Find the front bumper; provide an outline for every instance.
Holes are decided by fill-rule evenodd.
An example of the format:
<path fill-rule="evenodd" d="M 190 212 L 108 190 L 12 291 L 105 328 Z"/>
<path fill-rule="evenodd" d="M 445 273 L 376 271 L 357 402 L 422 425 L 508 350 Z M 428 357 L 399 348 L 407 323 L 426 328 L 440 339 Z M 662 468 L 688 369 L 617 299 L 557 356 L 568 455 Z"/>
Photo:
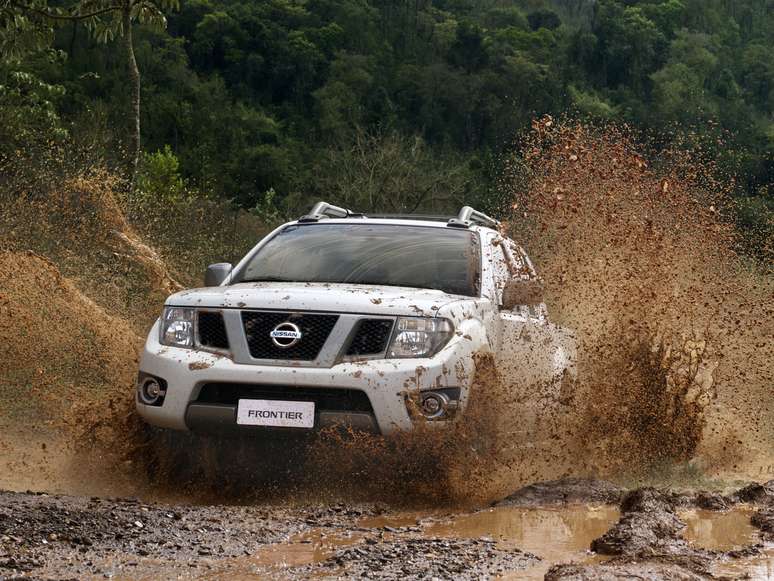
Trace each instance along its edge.
<path fill-rule="evenodd" d="M 371 410 L 322 410 L 315 414 L 315 429 L 335 424 L 346 424 L 358 429 L 386 434 L 400 430 L 410 430 L 414 425 L 407 406 L 407 399 L 413 393 L 437 389 L 458 391 L 460 408 L 464 407 L 473 373 L 473 341 L 456 337 L 434 357 L 429 359 L 374 359 L 356 362 L 343 362 L 328 368 L 292 366 L 271 366 L 236 363 L 227 356 L 204 351 L 167 347 L 158 343 L 158 322 L 150 332 L 140 363 L 140 372 L 164 379 L 166 383 L 166 395 L 160 406 L 146 405 L 137 400 L 137 410 L 147 423 L 160 427 L 181 430 L 217 432 L 260 430 L 264 428 L 245 427 L 236 425 L 236 402 L 199 401 L 203 387 L 212 384 L 254 387 L 264 392 L 276 388 L 284 393 L 314 389 L 361 391 L 367 396 Z M 298 428 L 270 428 L 274 431 L 309 432 Z"/>

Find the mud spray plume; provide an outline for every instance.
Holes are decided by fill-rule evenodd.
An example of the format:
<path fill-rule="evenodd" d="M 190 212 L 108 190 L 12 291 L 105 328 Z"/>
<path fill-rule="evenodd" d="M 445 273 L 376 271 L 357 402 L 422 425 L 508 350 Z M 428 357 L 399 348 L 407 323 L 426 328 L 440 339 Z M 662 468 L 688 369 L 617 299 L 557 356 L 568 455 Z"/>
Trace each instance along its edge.
<path fill-rule="evenodd" d="M 520 156 L 504 180 L 513 198 L 512 236 L 526 245 L 547 281 L 547 300 L 554 318 L 577 331 L 580 343 L 581 381 L 576 394 L 577 431 L 588 443 L 583 468 L 605 475 L 646 472 L 660 466 L 688 461 L 714 474 L 734 472 L 754 478 L 771 466 L 774 455 L 774 382 L 772 374 L 774 331 L 771 256 L 758 262 L 737 252 L 742 240 L 729 218 L 733 185 L 700 148 L 677 146 L 642 155 L 644 148 L 626 127 L 597 127 L 545 118 L 535 123 Z"/>

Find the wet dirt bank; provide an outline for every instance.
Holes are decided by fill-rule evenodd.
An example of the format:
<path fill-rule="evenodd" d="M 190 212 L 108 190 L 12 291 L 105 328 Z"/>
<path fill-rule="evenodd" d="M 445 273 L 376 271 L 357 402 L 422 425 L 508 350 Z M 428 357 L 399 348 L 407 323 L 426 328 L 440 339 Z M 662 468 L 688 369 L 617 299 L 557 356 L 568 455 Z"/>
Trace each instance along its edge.
<path fill-rule="evenodd" d="M 31 493 L 0 492 L 0 579 L 221 579 L 339 577 L 398 579 L 475 579 L 488 578 L 569 580 L 602 579 L 774 579 L 774 545 L 771 536 L 774 507 L 774 482 L 749 486 L 726 493 L 678 493 L 647 488 L 626 492 L 610 484 L 573 479 L 528 486 L 497 506 L 462 514 L 437 509 L 402 511 L 371 504 L 311 506 L 277 505 L 226 506 L 149 503 L 133 498 L 90 498 Z"/>

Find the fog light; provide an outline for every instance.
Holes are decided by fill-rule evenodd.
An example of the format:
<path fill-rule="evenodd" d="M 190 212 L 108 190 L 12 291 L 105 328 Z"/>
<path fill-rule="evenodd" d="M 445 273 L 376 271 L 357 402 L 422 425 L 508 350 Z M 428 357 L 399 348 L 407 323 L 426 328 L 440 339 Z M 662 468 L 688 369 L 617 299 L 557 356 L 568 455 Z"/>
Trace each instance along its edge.
<path fill-rule="evenodd" d="M 144 388 L 146 396 L 150 399 L 157 399 L 161 394 L 161 387 L 155 379 L 150 379 L 145 383 Z"/>
<path fill-rule="evenodd" d="M 142 403 L 146 405 L 157 406 L 162 404 L 166 391 L 166 386 L 162 384 L 163 380 L 160 380 L 154 377 L 146 377 L 141 380 L 138 391 L 139 398 Z"/>
<path fill-rule="evenodd" d="M 448 404 L 448 397 L 442 393 L 431 392 L 429 393 L 423 394 L 420 407 L 423 416 L 428 419 L 437 419 L 445 415 Z"/>

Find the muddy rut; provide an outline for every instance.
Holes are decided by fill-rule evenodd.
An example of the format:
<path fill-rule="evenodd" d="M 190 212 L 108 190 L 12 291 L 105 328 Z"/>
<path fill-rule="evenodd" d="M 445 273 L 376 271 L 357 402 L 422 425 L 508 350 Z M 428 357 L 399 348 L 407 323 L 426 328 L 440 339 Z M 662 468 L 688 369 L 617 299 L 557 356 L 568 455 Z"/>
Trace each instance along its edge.
<path fill-rule="evenodd" d="M 771 542 L 774 484 L 752 485 L 727 493 L 679 493 L 647 488 L 628 491 L 607 482 L 571 479 L 543 483 L 519 491 L 494 507 L 461 514 L 440 509 L 395 511 L 375 504 L 331 504 L 315 506 L 269 505 L 202 505 L 151 503 L 134 498 L 91 498 L 28 493 L 0 493 L 0 578 L 67 579 L 144 579 L 177 578 L 205 579 L 300 578 L 475 579 L 488 578 L 567 580 L 618 579 L 768 579 L 774 572 L 774 546 Z"/>

